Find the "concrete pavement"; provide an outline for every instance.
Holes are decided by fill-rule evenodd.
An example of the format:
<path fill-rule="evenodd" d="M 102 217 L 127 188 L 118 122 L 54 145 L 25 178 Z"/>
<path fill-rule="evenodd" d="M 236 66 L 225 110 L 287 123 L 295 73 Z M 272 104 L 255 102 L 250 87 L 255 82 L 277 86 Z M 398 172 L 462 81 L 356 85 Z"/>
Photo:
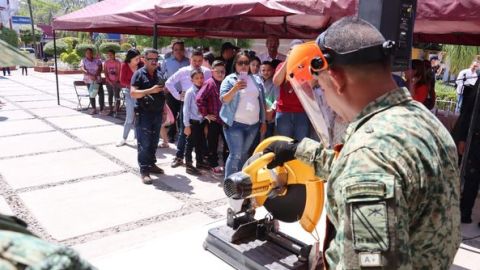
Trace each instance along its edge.
<path fill-rule="evenodd" d="M 32 72 L 26 77 L 14 70 L 11 77 L 0 77 L 0 183 L 0 212 L 13 214 L 26 221 L 32 230 L 42 238 L 71 246 L 100 269 L 190 269 L 194 268 L 229 269 L 226 264 L 202 248 L 202 244 L 209 228 L 225 223 L 227 201 L 221 187 L 221 180 L 207 173 L 199 177 L 187 175 L 183 167 L 172 169 L 169 164 L 174 154 L 174 145 L 169 149 L 157 149 L 158 164 L 166 170 L 166 175 L 155 179 L 153 186 L 143 185 L 138 176 L 135 145 L 132 131 L 127 146 L 115 147 L 122 134 L 122 120 L 100 115 L 92 116 L 77 110 L 77 99 L 73 87 L 73 81 L 82 79 L 80 75 L 59 75 L 61 106 L 57 105 L 54 74 Z M 465 240 L 457 255 L 453 269 L 477 269 L 480 264 L 480 229 L 473 224 L 462 228 Z M 312 237 L 301 230 L 297 223 L 281 226 L 293 235 L 307 242 L 313 242 Z M 476 207 L 474 219 L 480 220 L 480 207 Z M 87 105 L 89 99 L 84 99 L 83 106 Z"/>

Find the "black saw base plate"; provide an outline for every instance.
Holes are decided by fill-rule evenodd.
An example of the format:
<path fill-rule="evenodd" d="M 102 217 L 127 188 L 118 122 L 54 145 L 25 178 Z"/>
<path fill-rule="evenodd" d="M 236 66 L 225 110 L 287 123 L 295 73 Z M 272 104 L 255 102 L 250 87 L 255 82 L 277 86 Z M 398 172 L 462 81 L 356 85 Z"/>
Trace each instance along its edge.
<path fill-rule="evenodd" d="M 234 230 L 227 226 L 221 226 L 209 230 L 208 235 L 204 243 L 204 248 L 212 253 L 235 268 L 241 270 L 299 270 L 308 269 L 308 262 L 301 262 L 295 254 L 274 243 L 257 239 L 253 236 L 248 238 L 243 239 L 237 243 L 229 243 Z"/>

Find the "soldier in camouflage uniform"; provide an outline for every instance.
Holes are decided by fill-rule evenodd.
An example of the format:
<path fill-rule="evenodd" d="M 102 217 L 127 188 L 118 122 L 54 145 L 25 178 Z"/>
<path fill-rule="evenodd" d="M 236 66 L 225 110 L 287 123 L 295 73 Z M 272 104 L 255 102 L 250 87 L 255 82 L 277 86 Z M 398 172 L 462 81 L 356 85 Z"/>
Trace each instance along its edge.
<path fill-rule="evenodd" d="M 266 151 L 275 153 L 275 159 L 268 167 L 280 165 L 284 162 L 296 158 L 314 166 L 317 175 L 327 180 L 327 231 L 324 255 L 324 260 L 329 269 L 449 269 L 460 243 L 459 178 L 457 163 L 456 147 L 449 133 L 437 119 L 421 104 L 413 100 L 407 88 L 398 88 L 392 79 L 390 60 L 386 58 L 377 62 L 336 65 L 319 72 L 318 80 L 330 106 L 345 120 L 350 122 L 342 148 L 337 156 L 334 150 L 327 149 L 320 143 L 306 138 L 300 142 L 273 142 Z M 331 26 L 317 41 L 321 49 L 330 48 L 339 53 L 354 51 L 360 48 L 381 44 L 385 41 L 381 34 L 370 24 L 360 19 L 344 18 Z"/>
<path fill-rule="evenodd" d="M 0 213 L 0 270 L 18 270 L 22 269 L 29 270 L 93 270 L 97 269 L 87 262 L 80 258 L 78 254 L 73 250 L 67 247 L 49 243 L 33 235 L 30 231 L 26 229 L 26 224 L 22 221 L 14 217 L 2 215 Z"/>

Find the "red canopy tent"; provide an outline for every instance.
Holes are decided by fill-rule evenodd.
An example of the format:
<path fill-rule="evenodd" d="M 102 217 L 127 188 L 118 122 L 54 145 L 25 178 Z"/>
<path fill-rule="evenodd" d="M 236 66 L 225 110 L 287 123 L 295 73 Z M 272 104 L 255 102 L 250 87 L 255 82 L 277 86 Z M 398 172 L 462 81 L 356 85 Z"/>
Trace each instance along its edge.
<path fill-rule="evenodd" d="M 216 0 L 105 0 L 82 9 L 55 19 L 53 23 L 54 35 L 56 30 L 138 34 L 186 37 L 215 37 L 260 38 L 273 34 L 283 38 L 314 38 L 331 23 L 342 17 L 357 14 L 358 0 L 233 0 L 229 3 L 222 3 Z M 418 0 L 414 36 L 417 41 L 471 45 L 480 45 L 480 0 Z"/>
<path fill-rule="evenodd" d="M 304 1 L 290 0 L 236 0 L 226 4 L 215 0 L 139 0 L 135 1 L 125 0 L 106 0 L 69 14 L 56 18 L 52 24 L 55 30 L 140 34 L 154 34 L 154 25 L 158 25 L 157 34 L 168 36 L 258 38 L 273 34 L 286 38 L 314 38 L 331 23 L 342 17 L 356 14 L 359 0 L 308 0 Z M 414 32 L 417 41 L 471 45 L 480 44 L 480 0 L 418 0 L 417 9 L 417 15 Z"/>

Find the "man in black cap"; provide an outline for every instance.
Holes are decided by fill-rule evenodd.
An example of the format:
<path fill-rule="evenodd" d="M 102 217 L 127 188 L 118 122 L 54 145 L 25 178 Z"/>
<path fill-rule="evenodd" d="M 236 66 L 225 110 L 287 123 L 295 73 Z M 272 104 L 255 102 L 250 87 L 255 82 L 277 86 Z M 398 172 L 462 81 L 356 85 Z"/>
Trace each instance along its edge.
<path fill-rule="evenodd" d="M 222 44 L 220 57 L 217 57 L 216 60 L 219 60 L 224 62 L 225 63 L 226 75 L 232 74 L 233 70 L 233 60 L 236 53 L 239 48 L 240 47 L 235 46 L 230 42 L 226 42 Z"/>

